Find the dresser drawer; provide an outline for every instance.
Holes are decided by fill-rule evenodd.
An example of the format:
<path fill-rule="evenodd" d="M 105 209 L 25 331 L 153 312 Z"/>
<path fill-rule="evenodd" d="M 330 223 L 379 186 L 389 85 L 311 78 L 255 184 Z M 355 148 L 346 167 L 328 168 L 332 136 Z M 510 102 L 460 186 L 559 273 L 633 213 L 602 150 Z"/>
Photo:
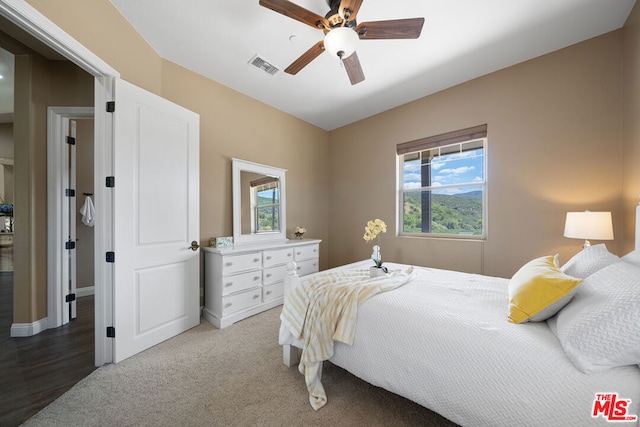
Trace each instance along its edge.
<path fill-rule="evenodd" d="M 269 286 L 265 286 L 263 289 L 263 302 L 268 302 L 274 300 L 283 296 L 284 292 L 284 282 L 280 282 Z"/>
<path fill-rule="evenodd" d="M 319 258 L 319 245 L 309 245 L 307 246 L 300 246 L 294 248 L 294 257 L 296 261 L 308 259 Z"/>
<path fill-rule="evenodd" d="M 222 275 L 224 276 L 244 271 L 262 268 L 262 262 L 261 255 L 258 251 L 258 253 L 239 255 L 231 255 L 233 256 L 225 255 L 222 259 Z"/>
<path fill-rule="evenodd" d="M 263 284 L 266 285 L 272 284 L 284 280 L 287 272 L 287 264 L 275 266 L 273 267 L 265 268 L 263 274 Z"/>
<path fill-rule="evenodd" d="M 310 260 L 296 261 L 297 267 L 297 276 L 303 276 L 314 273 L 319 271 L 319 263 L 318 259 L 312 259 Z"/>
<path fill-rule="evenodd" d="M 258 287 L 247 291 L 226 296 L 222 298 L 222 316 L 227 315 L 234 312 L 249 308 L 256 305 L 261 304 L 263 287 Z"/>
<path fill-rule="evenodd" d="M 260 270 L 256 270 L 248 272 L 223 277 L 222 295 L 226 295 L 262 285 L 262 274 Z"/>
<path fill-rule="evenodd" d="M 264 267 L 268 267 L 286 263 L 293 260 L 293 250 L 289 248 L 285 249 L 273 250 L 265 250 L 263 253 L 263 263 Z"/>

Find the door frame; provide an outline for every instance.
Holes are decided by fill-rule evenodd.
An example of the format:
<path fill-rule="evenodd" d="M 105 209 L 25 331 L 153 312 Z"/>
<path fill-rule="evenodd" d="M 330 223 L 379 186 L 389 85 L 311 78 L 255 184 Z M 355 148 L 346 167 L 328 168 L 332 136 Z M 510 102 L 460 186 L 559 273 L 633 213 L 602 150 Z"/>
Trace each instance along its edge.
<path fill-rule="evenodd" d="M 48 107 L 47 136 L 47 164 L 48 210 L 47 221 L 48 225 L 47 264 L 48 289 L 47 296 L 47 328 L 57 328 L 65 323 L 64 298 L 63 286 L 68 277 L 65 266 L 68 265 L 64 245 L 67 239 L 62 224 L 67 221 L 70 214 L 65 194 L 68 170 L 67 158 L 68 150 L 65 138 L 64 119 L 94 119 L 94 107 Z"/>
<path fill-rule="evenodd" d="M 111 192 L 102 184 L 107 176 L 113 176 L 113 124 L 111 114 L 106 112 L 106 102 L 114 100 L 114 80 L 120 77 L 119 73 L 30 5 L 23 0 L 0 0 L 0 14 L 17 26 L 47 45 L 90 74 L 95 77 L 94 102 L 94 139 L 95 143 L 94 162 L 94 200 L 96 208 L 95 219 L 95 365 L 100 366 L 113 361 L 113 343 L 106 336 L 106 328 L 113 325 L 113 266 L 105 262 L 104 254 L 113 247 L 113 197 Z"/>

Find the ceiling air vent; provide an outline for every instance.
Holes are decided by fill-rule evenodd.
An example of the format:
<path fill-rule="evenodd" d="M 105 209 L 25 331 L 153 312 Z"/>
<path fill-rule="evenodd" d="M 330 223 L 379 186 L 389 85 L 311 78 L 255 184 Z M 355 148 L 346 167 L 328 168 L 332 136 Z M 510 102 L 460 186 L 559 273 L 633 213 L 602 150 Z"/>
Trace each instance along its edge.
<path fill-rule="evenodd" d="M 249 64 L 254 66 L 259 69 L 271 75 L 276 75 L 280 70 L 263 58 L 256 54 L 249 62 Z"/>

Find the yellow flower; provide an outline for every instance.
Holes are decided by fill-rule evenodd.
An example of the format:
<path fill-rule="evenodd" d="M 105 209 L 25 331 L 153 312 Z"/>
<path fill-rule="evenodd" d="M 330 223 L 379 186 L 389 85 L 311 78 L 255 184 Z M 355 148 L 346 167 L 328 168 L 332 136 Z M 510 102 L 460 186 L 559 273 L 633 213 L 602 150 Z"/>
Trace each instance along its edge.
<path fill-rule="evenodd" d="M 387 229 L 386 225 L 384 221 L 380 219 L 376 219 L 374 220 L 369 220 L 365 228 L 365 233 L 363 237 L 366 242 L 371 242 L 381 233 L 386 233 Z"/>

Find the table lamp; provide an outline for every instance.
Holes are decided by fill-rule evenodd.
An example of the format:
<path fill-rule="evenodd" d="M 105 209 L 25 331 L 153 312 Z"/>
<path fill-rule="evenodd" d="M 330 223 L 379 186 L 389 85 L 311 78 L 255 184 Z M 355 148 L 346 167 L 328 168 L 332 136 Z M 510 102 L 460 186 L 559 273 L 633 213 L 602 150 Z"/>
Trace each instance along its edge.
<path fill-rule="evenodd" d="M 597 212 L 586 211 L 582 212 L 567 212 L 564 233 L 564 237 L 573 238 L 585 239 L 583 249 L 591 245 L 588 239 L 601 240 L 613 240 L 614 236 L 613 231 L 611 212 Z"/>

